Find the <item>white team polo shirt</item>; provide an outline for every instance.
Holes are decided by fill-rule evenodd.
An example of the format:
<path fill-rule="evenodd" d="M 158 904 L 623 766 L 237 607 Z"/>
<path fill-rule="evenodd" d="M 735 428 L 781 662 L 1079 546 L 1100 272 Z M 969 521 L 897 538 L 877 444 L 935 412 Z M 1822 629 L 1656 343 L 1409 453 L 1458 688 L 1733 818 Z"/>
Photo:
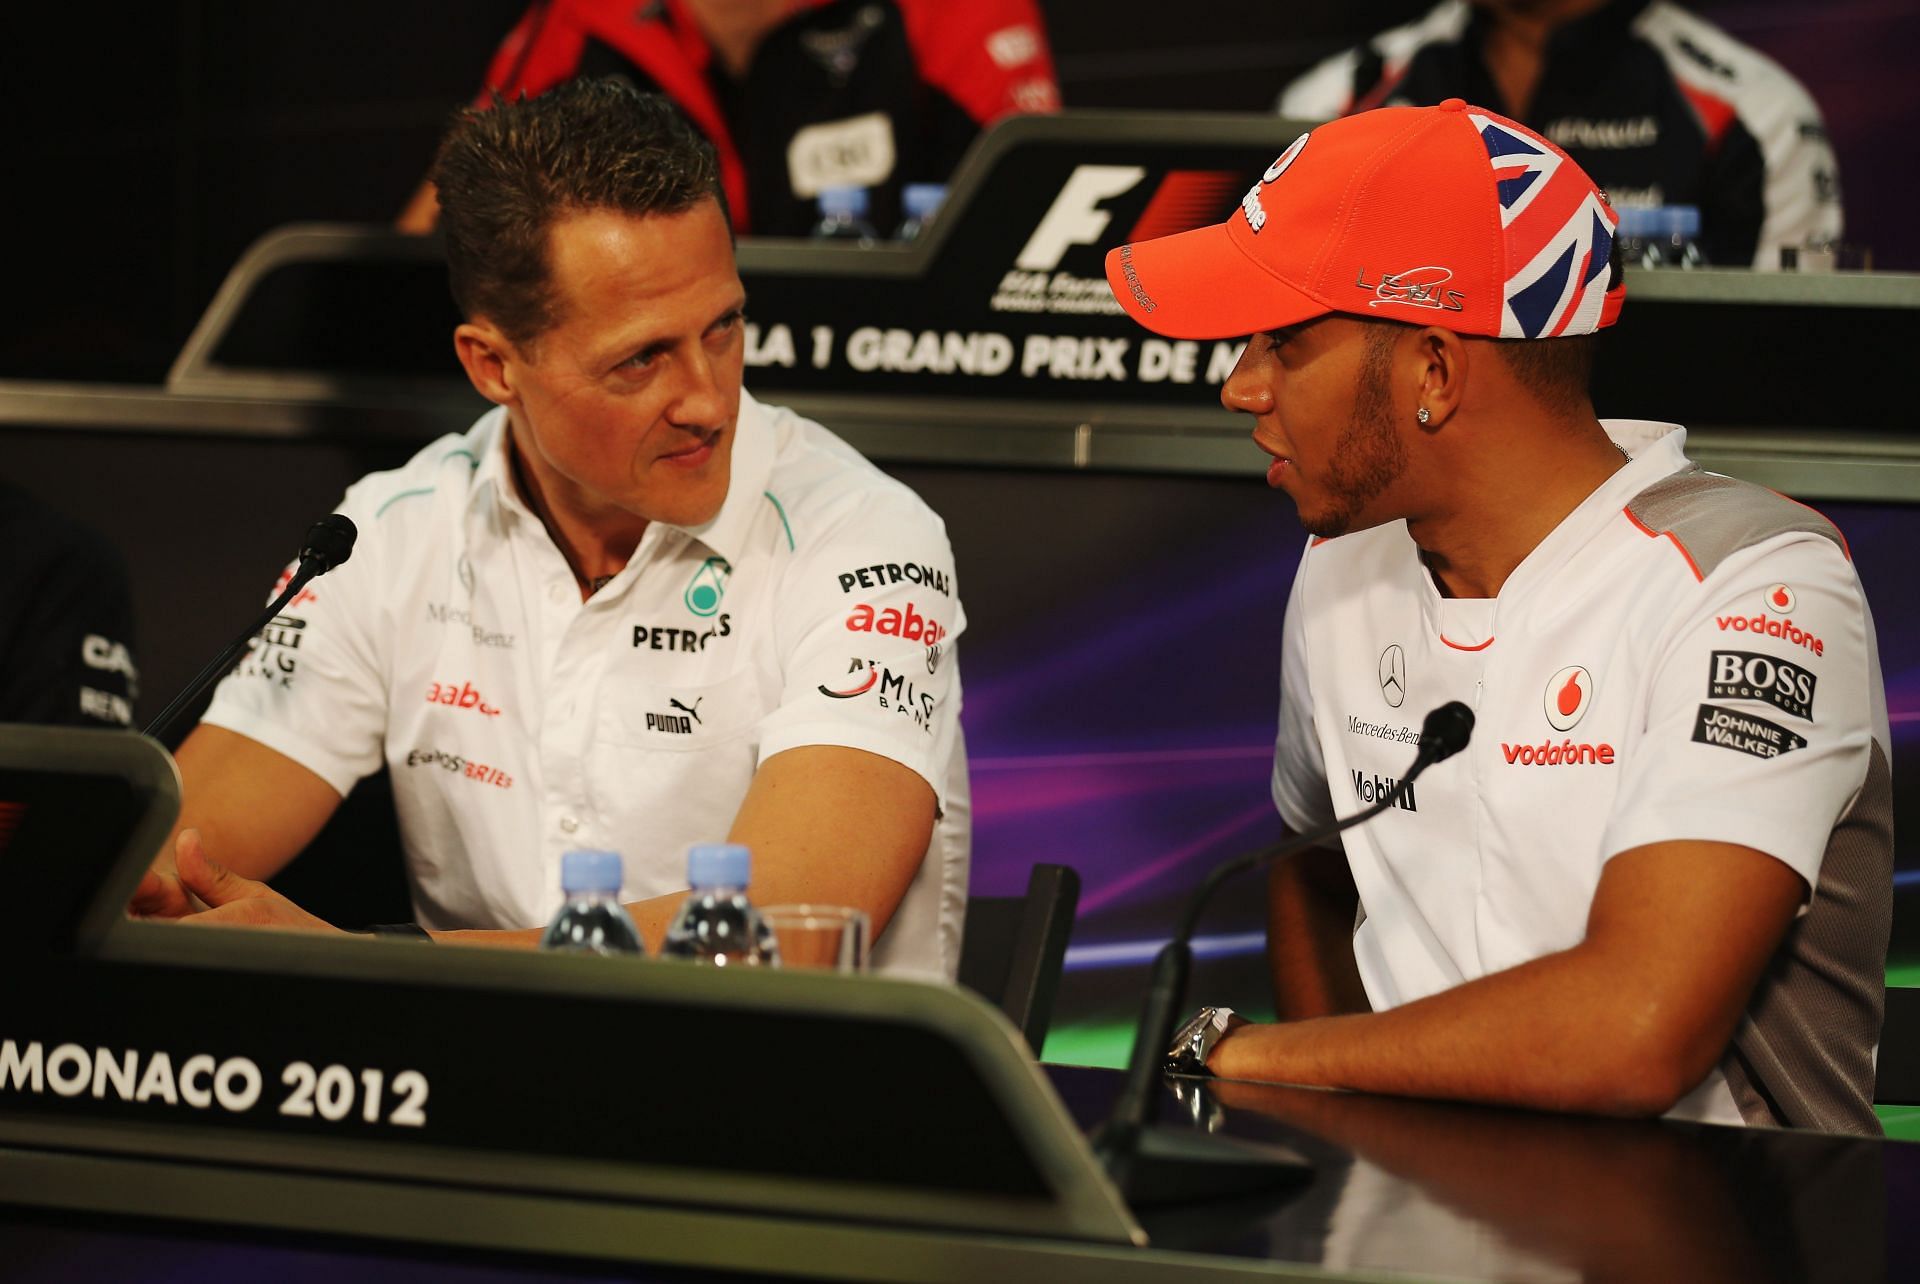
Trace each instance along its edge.
<path fill-rule="evenodd" d="M 218 692 L 205 720 L 253 738 L 311 769 L 342 794 L 384 762 L 390 771 L 418 921 L 431 928 L 523 928 L 544 924 L 560 905 L 559 856 L 571 847 L 609 847 L 625 857 L 625 899 L 640 900 L 684 889 L 688 845 L 724 839 L 759 763 L 794 746 L 841 744 L 902 762 L 934 787 L 941 810 L 928 854 L 872 956 L 879 970 L 952 978 L 968 884 L 970 814 L 954 643 L 965 627 L 945 524 L 915 496 L 816 423 L 742 395 L 727 498 L 715 520 L 695 530 L 651 523 L 624 570 L 583 604 L 569 565 L 510 480 L 505 410 L 490 410 L 467 433 L 438 439 L 398 470 L 370 475 L 352 487 L 340 507 L 360 528 L 353 558 L 306 590 Z"/>
<path fill-rule="evenodd" d="M 1604 863 L 1617 853 L 1664 840 L 1717 840 L 1750 846 L 1784 861 L 1817 890 L 1756 997 L 1728 1058 L 1675 1112 L 1693 1118 L 1867 1128 L 1890 898 L 1890 808 L 1887 719 L 1870 618 L 1843 543 L 1822 517 L 1769 491 L 1701 472 L 1684 458 L 1684 431 L 1669 425 L 1615 421 L 1605 427 L 1634 457 L 1551 532 L 1490 600 L 1443 598 L 1402 521 L 1309 545 L 1291 593 L 1283 641 L 1281 714 L 1272 791 L 1280 813 L 1296 832 L 1360 810 L 1390 789 L 1412 759 L 1425 713 L 1455 699 L 1477 715 L 1469 748 L 1426 771 L 1400 806 L 1343 835 L 1364 916 L 1353 941 L 1360 973 L 1375 1010 L 1389 1008 L 1578 944 Z"/>

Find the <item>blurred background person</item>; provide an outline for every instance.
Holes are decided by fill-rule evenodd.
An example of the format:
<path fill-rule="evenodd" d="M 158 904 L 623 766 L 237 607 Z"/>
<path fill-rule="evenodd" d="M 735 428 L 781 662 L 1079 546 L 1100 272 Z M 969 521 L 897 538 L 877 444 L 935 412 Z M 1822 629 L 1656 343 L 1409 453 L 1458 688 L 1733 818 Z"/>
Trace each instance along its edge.
<path fill-rule="evenodd" d="M 715 146 L 735 232 L 804 237 L 821 218 L 818 195 L 829 188 L 863 188 L 869 196 L 865 219 L 884 233 L 900 225 L 906 184 L 943 183 L 977 134 L 1006 115 L 1058 110 L 1060 97 L 1042 19 L 1033 0 L 602 0 L 535 0 L 498 48 L 478 102 L 537 95 L 575 76 L 625 75 L 639 87 L 667 94 Z M 402 231 L 425 233 L 433 228 L 438 211 L 431 184 L 422 184 L 397 222 Z"/>
<path fill-rule="evenodd" d="M 126 561 L 118 549 L 94 530 L 59 513 L 17 485 L 0 480 L 0 612 L 0 721 L 119 728 L 131 726 L 139 679 L 132 655 L 133 615 Z"/>
<path fill-rule="evenodd" d="M 1528 125 L 1564 149 L 1602 186 L 1617 209 L 1688 206 L 1699 209 L 1698 247 L 1710 264 L 1778 268 L 1782 249 L 1829 248 L 1841 239 L 1843 220 L 1836 160 L 1818 106 L 1797 80 L 1777 63 L 1696 15 L 1662 0 L 1447 0 L 1417 19 L 1325 60 L 1287 86 L 1276 106 L 1282 116 L 1319 121 L 1384 105 L 1433 105 L 1456 95 Z"/>

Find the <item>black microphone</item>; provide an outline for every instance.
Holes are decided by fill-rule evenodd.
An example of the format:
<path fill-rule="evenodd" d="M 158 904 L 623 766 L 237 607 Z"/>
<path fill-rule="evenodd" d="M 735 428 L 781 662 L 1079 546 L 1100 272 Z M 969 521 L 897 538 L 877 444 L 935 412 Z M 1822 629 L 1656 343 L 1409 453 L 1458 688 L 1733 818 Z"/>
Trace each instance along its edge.
<path fill-rule="evenodd" d="M 1154 962 L 1123 1089 L 1111 1115 L 1093 1139 L 1095 1149 L 1130 1205 L 1134 1207 L 1243 1193 L 1298 1178 L 1303 1162 L 1290 1153 L 1190 1132 L 1154 1129 L 1166 1053 L 1184 998 L 1192 961 L 1191 940 L 1201 912 L 1219 886 L 1238 874 L 1314 845 L 1367 821 L 1397 804 L 1424 769 L 1461 751 L 1469 741 L 1474 722 L 1472 710 L 1456 700 L 1434 709 L 1424 720 L 1415 760 L 1394 787 L 1369 807 L 1308 832 L 1230 859 L 1215 867 L 1189 901 L 1175 937 L 1162 948 Z"/>
<path fill-rule="evenodd" d="M 317 521 L 308 529 L 296 569 L 285 588 L 253 623 L 205 667 L 188 684 L 144 729 L 145 736 L 158 740 L 168 728 L 212 683 L 229 671 L 249 642 L 314 578 L 348 561 L 358 533 L 352 520 L 336 512 Z"/>

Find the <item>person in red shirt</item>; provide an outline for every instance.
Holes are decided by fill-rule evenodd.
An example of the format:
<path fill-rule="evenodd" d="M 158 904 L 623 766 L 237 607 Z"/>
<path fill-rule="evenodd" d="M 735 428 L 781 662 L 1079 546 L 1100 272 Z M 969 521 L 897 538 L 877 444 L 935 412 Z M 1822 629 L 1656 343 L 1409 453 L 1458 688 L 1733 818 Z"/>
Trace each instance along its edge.
<path fill-rule="evenodd" d="M 1036 0 L 653 0 L 535 0 L 497 51 L 478 102 L 534 96 L 576 76 L 617 74 L 670 97 L 716 148 L 733 228 L 740 234 L 804 236 L 818 219 L 817 195 L 827 187 L 859 187 L 869 191 L 869 220 L 884 232 L 901 222 L 901 190 L 910 183 L 943 183 L 978 132 L 1007 114 L 1057 111 L 1060 93 Z M 402 231 L 428 232 L 438 215 L 432 187 L 424 183 L 397 223 Z"/>

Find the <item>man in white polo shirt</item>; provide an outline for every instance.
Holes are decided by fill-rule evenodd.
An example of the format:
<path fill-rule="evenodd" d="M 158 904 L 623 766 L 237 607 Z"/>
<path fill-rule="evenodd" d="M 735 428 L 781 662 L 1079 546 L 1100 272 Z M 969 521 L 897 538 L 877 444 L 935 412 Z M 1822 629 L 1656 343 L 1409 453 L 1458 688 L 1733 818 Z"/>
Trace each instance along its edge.
<path fill-rule="evenodd" d="M 1311 535 L 1286 614 L 1273 798 L 1291 828 L 1305 831 L 1384 796 L 1407 767 L 1426 711 L 1460 699 L 1478 718 L 1468 749 L 1432 767 L 1398 806 L 1272 878 L 1270 939 L 1283 1024 L 1204 1020 L 1181 1050 L 1219 1075 L 1575 1110 L 1877 1132 L 1870 1104 L 1891 904 L 1891 808 L 1886 710 L 1868 608 L 1839 533 L 1820 516 L 1769 491 L 1703 472 L 1685 458 L 1681 427 L 1596 419 L 1587 391 L 1596 331 L 1616 320 L 1624 297 L 1607 200 L 1563 153 L 1521 126 L 1457 101 L 1363 113 L 1303 134 L 1259 179 L 1228 223 L 1113 251 L 1107 269 L 1117 298 L 1148 329 L 1182 339 L 1253 335 L 1221 398 L 1254 420 L 1253 436 Z"/>
<path fill-rule="evenodd" d="M 385 765 L 391 772 L 419 928 L 458 939 L 529 946 L 559 902 L 559 855 L 569 847 L 610 847 L 625 855 L 626 896 L 645 937 L 656 946 L 685 891 L 686 846 L 727 837 L 752 847 L 754 899 L 856 905 L 873 916 L 876 967 L 947 979 L 955 973 L 968 866 L 968 801 L 954 642 L 965 627 L 943 524 L 924 504 L 821 427 L 742 392 L 744 300 L 711 151 L 664 100 L 606 80 L 465 116 L 448 136 L 437 167 L 454 292 L 467 318 L 454 342 L 474 386 L 497 406 L 466 433 L 437 440 L 401 468 L 356 483 L 341 506 L 360 531 L 355 557 L 302 594 L 219 693 L 178 754 L 186 788 L 180 839 L 136 896 L 136 913 L 184 914 L 189 891 L 213 907 L 201 920 L 327 927 L 260 883 L 299 853 L 356 781 Z"/>

